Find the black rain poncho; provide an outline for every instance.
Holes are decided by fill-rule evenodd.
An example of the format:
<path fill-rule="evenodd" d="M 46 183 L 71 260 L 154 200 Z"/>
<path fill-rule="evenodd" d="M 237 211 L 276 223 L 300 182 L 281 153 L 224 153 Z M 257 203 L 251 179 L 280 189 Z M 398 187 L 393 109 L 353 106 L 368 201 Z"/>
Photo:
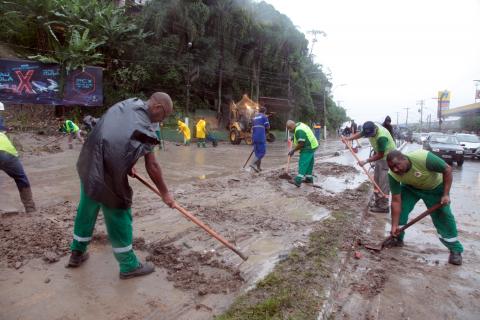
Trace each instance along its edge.
<path fill-rule="evenodd" d="M 159 143 L 148 115 L 148 107 L 145 102 L 137 98 L 133 98 L 118 103 L 111 107 L 100 119 L 88 137 L 81 151 L 77 164 L 77 168 L 84 190 L 89 197 L 111 208 L 126 209 L 131 207 L 132 199 L 132 190 L 128 183 L 128 172 L 140 157 L 153 151 L 153 146 Z"/>

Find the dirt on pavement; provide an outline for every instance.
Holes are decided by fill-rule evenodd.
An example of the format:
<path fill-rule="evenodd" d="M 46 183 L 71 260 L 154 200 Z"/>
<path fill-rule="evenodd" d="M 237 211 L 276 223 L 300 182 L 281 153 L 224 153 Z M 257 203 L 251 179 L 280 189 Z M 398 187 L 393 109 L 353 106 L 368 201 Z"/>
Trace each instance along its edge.
<path fill-rule="evenodd" d="M 166 207 L 157 196 L 135 180 L 130 181 L 135 192 L 132 212 L 134 219 L 134 247 L 140 257 L 155 264 L 158 268 L 154 280 L 158 277 L 173 287 L 171 296 L 183 297 L 162 312 L 169 319 L 208 319 L 222 311 L 231 303 L 232 299 L 268 273 L 282 254 L 305 242 L 312 227 L 312 220 L 319 221 L 329 215 L 328 209 L 308 200 L 309 194 L 324 194 L 322 190 L 303 185 L 301 194 L 296 187 L 277 177 L 282 169 L 278 168 L 257 174 L 240 170 L 214 178 L 204 178 L 199 174 L 190 177 L 187 183 L 169 183 L 170 188 L 179 203 L 250 256 L 247 262 L 239 264 L 239 258 L 177 212 Z M 23 133 L 14 137 L 22 142 L 22 160 L 32 182 L 34 195 L 39 210 L 33 214 L 18 213 L 2 214 L 0 229 L 0 280 L 15 282 L 17 292 L 5 297 L 4 303 L 9 305 L 7 318 L 35 313 L 35 307 L 28 312 L 21 308 L 16 309 L 15 295 L 27 296 L 42 289 L 36 286 L 26 288 L 21 281 L 38 273 L 48 273 L 48 284 L 53 287 L 56 294 L 68 299 L 68 281 L 61 288 L 54 285 L 59 281 L 49 270 L 58 269 L 55 264 L 65 264 L 69 250 L 77 202 L 61 199 L 78 197 L 78 179 L 75 173 L 75 153 L 80 148 L 76 142 L 74 150 L 61 149 L 67 145 L 65 139 L 57 144 L 52 143 L 53 153 L 46 150 L 37 153 L 38 147 L 56 138 L 42 135 L 30 135 Z M 81 268 L 88 271 L 90 265 L 107 270 L 115 271 L 116 267 L 101 214 L 99 214 L 91 248 L 90 260 Z M 328 163 L 314 168 L 319 173 L 337 178 L 340 183 L 348 176 L 355 175 L 355 169 L 346 166 Z M 178 147 L 170 152 L 179 152 L 181 157 L 210 151 L 210 159 L 220 165 L 226 155 L 224 150 L 213 159 L 218 148 L 211 150 Z M 139 319 L 148 315 L 141 305 L 125 303 L 121 313 L 125 318 Z M 166 291 L 153 287 L 148 290 L 148 295 L 164 301 L 169 299 Z M 108 269 L 97 264 L 98 254 L 103 252 L 112 266 Z M 69 311 L 58 308 L 56 312 L 66 318 L 77 312 L 75 306 L 71 306 Z M 95 303 L 114 306 L 114 301 L 106 295 Z M 65 277 L 75 276 L 79 271 L 66 269 Z M 16 197 L 14 184 L 7 184 L 9 193 Z M 219 145 L 227 150 L 237 151 L 238 147 L 227 145 Z M 161 167 L 169 174 L 168 160 Z M 20 271 L 14 278 L 8 269 Z M 189 299 L 194 299 L 195 303 L 185 307 Z M 212 304 L 212 297 L 221 297 L 217 302 Z M 144 175 L 143 166 L 139 163 L 140 172 Z M 159 310 L 149 307 L 154 315 Z M 159 153 L 160 162 L 166 153 Z M 57 163 L 61 172 L 54 172 Z M 102 280 L 96 280 L 95 286 L 101 284 Z M 97 316 L 105 317 L 101 310 Z M 43 303 L 50 303 L 47 296 Z M 231 157 L 239 158 L 233 152 Z M 48 190 L 48 196 L 41 190 Z M 292 175 L 295 166 L 292 162 Z"/>
<path fill-rule="evenodd" d="M 329 318 L 348 319 L 428 319 L 429 314 L 455 316 L 471 319 L 479 304 L 480 291 L 471 285 L 478 283 L 478 273 L 473 266 L 479 259 L 474 253 L 480 240 L 473 212 L 460 229 L 460 236 L 467 237 L 464 269 L 446 265 L 446 250 L 437 244 L 431 222 L 423 224 L 421 231 L 434 239 L 420 237 L 417 243 L 427 244 L 386 250 L 376 253 L 363 248 L 364 243 L 378 243 L 384 237 L 388 218 L 378 214 L 364 214 L 369 186 L 363 183 L 365 178 L 352 165 L 355 159 L 343 156 L 316 163 L 314 170 L 316 187 L 304 184 L 298 189 L 279 177 L 285 156 L 282 147 L 273 148 L 272 155 L 278 166 L 258 174 L 241 170 L 244 159 L 238 156 L 241 147 L 225 145 L 215 149 L 202 149 L 167 146 L 171 151 L 157 154 L 167 177 L 175 177 L 169 181 L 170 189 L 179 203 L 251 257 L 245 262 L 177 212 L 166 207 L 158 197 L 136 180 L 129 181 L 135 191 L 132 211 L 134 222 L 134 247 L 140 259 L 150 261 L 158 267 L 154 275 L 131 281 L 118 281 L 118 271 L 100 213 L 90 250 L 92 256 L 81 269 L 63 269 L 68 255 L 77 203 L 79 182 L 74 169 L 79 146 L 67 151 L 65 140 L 53 145 L 53 151 L 34 152 L 36 146 L 45 144 L 54 137 L 26 135 L 23 139 L 22 161 L 31 180 L 38 210 L 35 214 L 9 212 L 11 205 L 0 216 L 0 285 L 11 290 L 0 290 L 0 307 L 6 319 L 210 319 L 221 314 L 238 298 L 229 311 L 240 309 L 265 314 L 290 316 L 299 310 L 305 310 L 297 315 L 304 319 Z M 8 178 L 1 181 L 1 186 L 10 199 L 18 197 L 15 185 Z M 425 307 L 419 301 L 434 294 L 440 299 L 430 308 L 421 308 L 416 318 L 415 308 Z M 183 159 L 197 163 L 195 170 L 181 166 Z M 290 174 L 295 175 L 297 166 L 292 162 Z M 143 165 L 139 163 L 139 172 L 146 176 Z M 218 173 L 217 167 L 231 168 Z M 47 312 L 43 312 L 43 305 L 50 305 Z M 452 285 L 445 291 L 445 283 Z M 230 319 L 227 312 L 222 319 Z"/>

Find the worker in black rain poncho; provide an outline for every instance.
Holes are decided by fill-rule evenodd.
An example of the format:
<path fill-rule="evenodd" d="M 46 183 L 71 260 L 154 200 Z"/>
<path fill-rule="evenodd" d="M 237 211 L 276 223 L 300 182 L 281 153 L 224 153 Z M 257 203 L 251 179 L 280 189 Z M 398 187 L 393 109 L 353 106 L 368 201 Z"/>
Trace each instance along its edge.
<path fill-rule="evenodd" d="M 174 199 L 170 194 L 163 179 L 161 170 L 153 152 L 154 145 L 159 143 L 154 128 L 154 124 L 163 120 L 172 113 L 173 107 L 169 95 L 157 91 L 146 101 L 135 98 L 120 102 L 111 107 L 98 122 L 85 143 L 80 154 L 77 164 L 77 169 L 81 181 L 80 198 L 73 233 L 72 252 L 68 263 L 68 267 L 78 267 L 88 258 L 87 247 L 91 240 L 98 212 L 101 208 L 104 214 L 106 227 L 113 249 L 114 254 L 120 266 L 120 278 L 124 279 L 144 275 L 154 271 L 153 265 L 140 263 L 132 250 L 132 216 L 131 212 L 132 196 L 132 190 L 128 182 L 128 175 L 132 175 L 136 172 L 134 166 L 139 158 L 144 157 L 146 169 L 150 177 L 155 183 L 162 196 L 164 202 L 172 208 L 174 204 Z"/>

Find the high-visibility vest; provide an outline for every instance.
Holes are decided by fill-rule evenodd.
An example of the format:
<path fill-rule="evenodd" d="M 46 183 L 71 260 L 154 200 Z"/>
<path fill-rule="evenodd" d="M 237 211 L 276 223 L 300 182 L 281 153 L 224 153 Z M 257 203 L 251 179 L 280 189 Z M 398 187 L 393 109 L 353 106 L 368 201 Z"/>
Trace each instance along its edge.
<path fill-rule="evenodd" d="M 383 160 L 386 159 L 387 156 L 389 152 L 396 149 L 396 145 L 389 131 L 379 124 L 375 124 L 377 128 L 377 131 L 375 136 L 369 138 L 369 140 L 375 152 L 379 152 L 378 142 L 379 138 L 383 137 L 387 138 L 388 141 L 386 149 L 384 153 Z"/>
<path fill-rule="evenodd" d="M 4 151 L 16 157 L 18 156 L 18 153 L 16 149 L 8 138 L 6 134 L 2 132 L 0 132 L 0 151 Z"/>
<path fill-rule="evenodd" d="M 79 131 L 79 127 L 72 121 L 70 120 L 66 120 L 64 125 L 66 133 L 75 133 Z"/>
<path fill-rule="evenodd" d="M 296 124 L 296 125 L 294 133 L 294 144 L 297 145 L 297 139 L 295 135 L 295 134 L 297 131 L 298 130 L 303 131 L 306 133 L 308 141 L 309 141 L 311 149 L 316 149 L 318 146 L 319 145 L 317 140 L 314 134 L 310 128 L 305 124 L 300 122 Z"/>
<path fill-rule="evenodd" d="M 418 189 L 425 190 L 432 190 L 439 186 L 443 181 L 443 176 L 441 173 L 428 170 L 426 165 L 427 157 L 429 152 L 425 150 L 417 150 L 404 155 L 411 161 L 411 169 L 402 175 L 397 175 L 391 169 L 389 173 L 394 179 L 403 184 L 411 186 Z"/>

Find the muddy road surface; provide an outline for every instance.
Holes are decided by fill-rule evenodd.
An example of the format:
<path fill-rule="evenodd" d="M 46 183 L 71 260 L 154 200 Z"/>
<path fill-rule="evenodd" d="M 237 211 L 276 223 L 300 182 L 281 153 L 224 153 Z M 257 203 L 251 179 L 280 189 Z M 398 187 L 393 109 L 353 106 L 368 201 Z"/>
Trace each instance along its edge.
<path fill-rule="evenodd" d="M 265 170 L 259 174 L 240 170 L 252 147 L 223 144 L 216 148 L 182 147 L 167 143 L 167 152 L 156 151 L 171 190 L 177 201 L 251 257 L 245 262 L 177 212 L 165 206 L 160 199 L 136 180 L 130 181 L 134 191 L 134 247 L 139 258 L 153 262 L 158 268 L 151 276 L 125 281 L 118 280 L 118 267 L 111 251 L 101 213 L 89 250 L 91 258 L 81 268 L 73 270 L 64 268 L 68 255 L 79 189 L 75 166 L 80 146 L 68 151 L 65 140 L 48 149 L 35 148 L 49 140 L 20 134 L 16 139 L 22 143 L 22 161 L 31 181 L 38 210 L 35 214 L 21 213 L 21 205 L 14 182 L 1 171 L 0 175 L 1 202 L 0 239 L 0 307 L 3 319 L 209 319 L 225 310 L 235 297 L 254 285 L 256 281 L 264 277 L 291 248 L 303 245 L 309 234 L 312 221 L 318 221 L 328 216 L 340 199 L 334 199 L 336 193 L 357 187 L 363 180 L 358 178 L 358 170 L 336 162 L 334 157 L 315 166 L 318 184 L 328 178 L 328 187 L 316 188 L 304 185 L 299 189 L 279 178 L 286 160 L 286 147 L 281 143 L 269 145 L 269 152 L 263 164 Z M 318 157 L 330 155 L 340 148 L 339 142 L 330 142 L 321 147 Z M 137 167 L 142 175 L 147 176 L 140 162 Z M 296 163 L 292 161 L 291 174 L 296 174 Z"/>
<path fill-rule="evenodd" d="M 390 229 L 390 215 L 375 213 L 368 213 L 363 226 L 364 230 L 358 241 L 357 250 L 361 259 L 351 258 L 339 277 L 339 289 L 335 291 L 324 315 L 330 314 L 332 318 L 341 319 L 480 319 L 480 212 L 478 208 L 480 189 L 480 161 L 466 160 L 463 167 L 453 166 L 453 183 L 451 191 L 452 210 L 456 220 L 460 240 L 464 247 L 463 266 L 448 265 L 448 250 L 441 243 L 431 220 L 428 216 L 406 231 L 404 248 L 385 249 L 379 253 L 364 249 L 363 244 L 377 243 L 387 236 Z M 427 209 L 420 201 L 411 214 L 410 219 Z M 409 144 L 404 151 L 414 150 L 421 147 L 415 144 Z"/>
<path fill-rule="evenodd" d="M 22 161 L 31 181 L 38 210 L 35 214 L 20 213 L 22 208 L 15 185 L 4 173 L 0 171 L 0 319 L 211 319 L 225 311 L 236 298 L 252 288 L 295 248 L 306 248 L 313 227 L 322 230 L 325 218 L 338 211 L 366 212 L 359 221 L 356 230 L 340 230 L 355 234 L 355 245 L 341 250 L 331 264 L 336 266 L 318 294 L 318 319 L 478 319 L 480 302 L 480 233 L 480 221 L 476 198 L 480 192 L 480 161 L 466 161 L 462 169 L 455 167 L 451 198 L 461 240 L 465 248 L 464 266 L 458 267 L 447 264 L 448 252 L 438 240 L 431 219 L 427 218 L 407 231 L 405 247 L 375 253 L 364 249 L 363 243 L 376 243 L 388 234 L 390 216 L 365 211 L 367 203 L 355 190 L 366 180 L 350 154 L 342 152 L 342 156 L 330 157 L 343 146 L 337 141 L 321 144 L 314 172 L 319 188 L 303 185 L 299 189 L 279 178 L 287 159 L 285 145 L 279 142 L 268 146 L 267 156 L 263 162 L 264 171 L 258 175 L 241 169 L 251 150 L 251 146 L 222 144 L 217 148 L 182 147 L 167 142 L 167 151 L 156 151 L 170 189 L 177 201 L 247 254 L 250 258 L 245 262 L 177 212 L 168 208 L 137 180 L 130 180 L 134 193 L 133 211 L 134 247 L 138 256 L 155 264 L 157 272 L 145 277 L 124 281 L 118 280 L 118 267 L 111 250 L 101 214 L 89 250 L 91 258 L 81 268 L 73 270 L 64 267 L 67 260 L 80 184 L 74 167 L 81 146 L 68 151 L 65 139 L 46 148 L 37 148 L 52 139 L 24 134 L 15 137 L 22 145 Z M 424 210 L 423 205 L 418 205 L 411 217 Z M 369 150 L 363 147 L 359 155 L 364 159 Z M 295 175 L 297 163 L 293 161 L 290 174 Z M 146 175 L 141 161 L 137 166 L 141 174 Z M 406 151 L 419 146 L 408 145 Z"/>

